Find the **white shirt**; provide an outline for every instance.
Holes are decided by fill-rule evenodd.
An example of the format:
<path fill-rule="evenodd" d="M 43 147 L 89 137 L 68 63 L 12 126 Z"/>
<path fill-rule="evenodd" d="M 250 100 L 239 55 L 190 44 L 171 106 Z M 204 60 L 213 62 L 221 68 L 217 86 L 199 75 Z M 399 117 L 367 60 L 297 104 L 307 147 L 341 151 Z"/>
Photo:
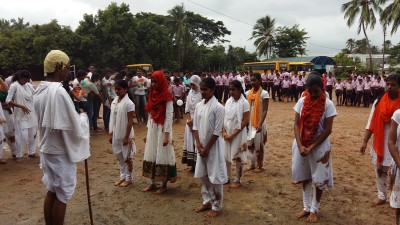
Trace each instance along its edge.
<path fill-rule="evenodd" d="M 145 90 L 147 87 L 148 80 L 147 78 L 143 76 L 140 79 L 138 76 L 134 76 L 132 79 L 132 81 L 137 83 L 137 86 L 135 87 L 134 94 L 137 95 L 145 95 Z"/>
<path fill-rule="evenodd" d="M 111 79 L 112 78 L 106 79 L 105 76 L 102 80 L 102 85 L 105 86 L 108 93 L 108 95 L 111 99 L 115 99 L 117 95 L 116 96 L 115 89 L 115 81 Z"/>

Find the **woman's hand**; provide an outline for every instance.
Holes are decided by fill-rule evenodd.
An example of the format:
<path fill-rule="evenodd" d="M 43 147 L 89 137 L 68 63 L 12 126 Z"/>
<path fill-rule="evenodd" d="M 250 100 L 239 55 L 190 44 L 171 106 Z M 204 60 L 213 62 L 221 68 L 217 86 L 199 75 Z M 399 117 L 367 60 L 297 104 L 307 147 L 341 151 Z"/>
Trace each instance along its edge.
<path fill-rule="evenodd" d="M 193 120 L 189 120 L 188 119 L 187 124 L 189 127 L 190 128 L 194 127 L 193 126 Z"/>
<path fill-rule="evenodd" d="M 308 155 L 309 153 L 306 147 L 302 145 L 300 145 L 299 148 L 299 152 L 302 157 L 303 155 L 303 157 Z"/>
<path fill-rule="evenodd" d="M 129 141 L 129 137 L 124 137 L 123 142 L 123 146 L 124 146 L 128 145 Z"/>
<path fill-rule="evenodd" d="M 167 146 L 169 142 L 169 133 L 165 133 L 164 139 L 163 142 L 163 146 Z"/>
<path fill-rule="evenodd" d="M 31 112 L 26 106 L 22 106 L 21 109 L 24 113 L 24 114 L 28 114 L 27 115 L 31 113 Z"/>

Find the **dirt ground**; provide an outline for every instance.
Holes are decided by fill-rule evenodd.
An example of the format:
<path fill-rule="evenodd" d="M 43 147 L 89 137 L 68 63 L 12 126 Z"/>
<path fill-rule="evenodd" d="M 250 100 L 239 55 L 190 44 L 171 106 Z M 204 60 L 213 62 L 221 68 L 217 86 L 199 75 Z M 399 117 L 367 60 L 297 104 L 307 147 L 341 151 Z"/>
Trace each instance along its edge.
<path fill-rule="evenodd" d="M 264 172 L 257 174 L 250 172 L 245 173 L 242 187 L 234 190 L 224 187 L 224 199 L 223 214 L 217 218 L 211 219 L 204 218 L 204 213 L 196 214 L 193 209 L 201 204 L 200 181 L 194 178 L 186 166 L 181 164 L 184 123 L 174 125 L 174 142 L 178 171 L 178 182 L 169 185 L 169 191 L 161 196 L 153 193 L 143 193 L 142 189 L 149 184 L 149 180 L 141 176 L 144 145 L 143 141 L 146 131 L 145 125 L 135 126 L 137 148 L 138 152 L 134 159 L 134 184 L 125 188 L 114 187 L 113 182 L 117 180 L 119 174 L 117 162 L 112 153 L 106 134 L 93 134 L 91 140 L 91 156 L 88 161 L 94 224 L 117 224 L 121 225 L 138 224 L 185 224 L 189 225 L 206 224 L 306 224 L 305 219 L 297 220 L 293 215 L 302 209 L 302 201 L 301 186 L 291 184 L 291 146 L 293 139 L 294 103 L 280 103 L 270 102 L 270 109 L 267 116 L 268 134 L 267 153 Z M 369 154 L 361 156 L 358 151 L 361 144 L 370 109 L 351 107 L 337 107 L 338 115 L 335 119 L 331 137 L 335 188 L 323 194 L 319 220 L 319 224 L 394 224 L 394 212 L 388 204 L 376 207 L 372 207 L 372 201 L 377 195 L 374 171 Z M 39 168 L 39 159 L 26 158 L 18 164 L 11 160 L 10 152 L 6 151 L 7 164 L 0 165 L 0 224 L 8 225 L 21 224 L 44 224 L 42 207 L 45 194 L 44 187 L 41 182 L 42 172 Z M 89 224 L 89 220 L 84 171 L 84 166 L 81 162 L 78 166 L 78 184 L 74 195 L 67 208 L 66 224 Z"/>

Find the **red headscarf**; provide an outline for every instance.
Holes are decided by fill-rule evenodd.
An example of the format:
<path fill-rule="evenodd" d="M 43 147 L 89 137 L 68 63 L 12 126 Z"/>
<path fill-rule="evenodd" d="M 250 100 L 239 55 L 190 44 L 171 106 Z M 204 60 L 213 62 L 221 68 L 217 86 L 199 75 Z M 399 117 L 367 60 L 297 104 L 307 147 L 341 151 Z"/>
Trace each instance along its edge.
<path fill-rule="evenodd" d="M 158 84 L 158 88 L 156 89 L 155 90 L 152 86 L 150 89 L 149 99 L 145 108 L 149 113 L 150 114 L 152 119 L 158 124 L 164 125 L 165 119 L 166 109 L 166 105 L 168 101 L 173 101 L 173 98 L 171 92 L 170 92 L 168 83 L 166 78 L 163 72 L 161 71 L 156 71 L 152 74 L 151 78 L 155 80 Z"/>
<path fill-rule="evenodd" d="M 377 165 L 381 165 L 384 157 L 384 124 L 389 123 L 394 112 L 395 111 L 400 108 L 400 92 L 398 92 L 398 98 L 394 101 L 391 100 L 387 91 L 382 97 L 379 102 L 375 109 L 370 125 L 369 129 L 374 135 L 373 147 L 377 155 Z"/>
<path fill-rule="evenodd" d="M 308 147 L 314 142 L 318 131 L 320 121 L 325 110 L 326 95 L 323 91 L 318 98 L 314 100 L 312 100 L 310 95 L 308 91 L 304 91 L 303 97 L 305 97 L 303 106 L 300 119 L 300 130 L 301 142 L 303 146 Z"/>

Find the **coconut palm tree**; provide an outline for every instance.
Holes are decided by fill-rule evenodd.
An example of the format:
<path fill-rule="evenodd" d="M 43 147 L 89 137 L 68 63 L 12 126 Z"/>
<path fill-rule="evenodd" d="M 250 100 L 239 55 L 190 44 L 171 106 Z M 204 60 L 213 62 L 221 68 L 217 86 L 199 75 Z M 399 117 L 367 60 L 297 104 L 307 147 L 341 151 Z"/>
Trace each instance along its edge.
<path fill-rule="evenodd" d="M 369 53 L 369 61 L 371 72 L 373 67 L 372 60 L 371 49 L 368 37 L 366 31 L 368 28 L 373 29 L 376 23 L 375 13 L 381 13 L 382 10 L 379 3 L 383 0 L 352 0 L 342 5 L 341 9 L 344 14 L 344 18 L 347 20 L 347 24 L 350 28 L 354 24 L 357 19 L 358 21 L 358 28 L 357 32 L 359 35 L 362 30 L 365 37 L 368 45 Z"/>
<path fill-rule="evenodd" d="M 346 48 L 349 50 L 350 54 L 353 54 L 354 52 L 355 47 L 356 49 L 356 45 L 357 47 L 355 39 L 351 38 L 347 40 L 346 43 Z"/>
<path fill-rule="evenodd" d="M 381 13 L 381 23 L 384 23 L 388 25 L 392 25 L 391 34 L 392 35 L 395 33 L 400 25 L 400 0 L 393 0 L 390 4 L 385 7 L 385 8 Z M 388 1 L 386 0 L 380 0 L 381 5 L 382 4 L 384 4 Z"/>
<path fill-rule="evenodd" d="M 259 56 L 265 55 L 268 59 L 271 53 L 271 45 L 275 29 L 275 19 L 271 19 L 271 17 L 267 15 L 267 16 L 261 18 L 257 20 L 257 21 L 253 28 L 252 37 L 248 40 L 255 39 L 254 44 L 256 47 L 258 55 Z"/>
<path fill-rule="evenodd" d="M 185 46 L 187 46 L 188 42 L 192 40 L 188 27 L 187 14 L 183 4 L 182 5 L 178 5 L 168 11 L 169 14 L 166 21 L 166 25 L 169 29 L 171 32 L 172 37 L 176 46 L 178 50 L 179 60 L 179 62 L 182 62 L 183 60 L 185 50 Z"/>

